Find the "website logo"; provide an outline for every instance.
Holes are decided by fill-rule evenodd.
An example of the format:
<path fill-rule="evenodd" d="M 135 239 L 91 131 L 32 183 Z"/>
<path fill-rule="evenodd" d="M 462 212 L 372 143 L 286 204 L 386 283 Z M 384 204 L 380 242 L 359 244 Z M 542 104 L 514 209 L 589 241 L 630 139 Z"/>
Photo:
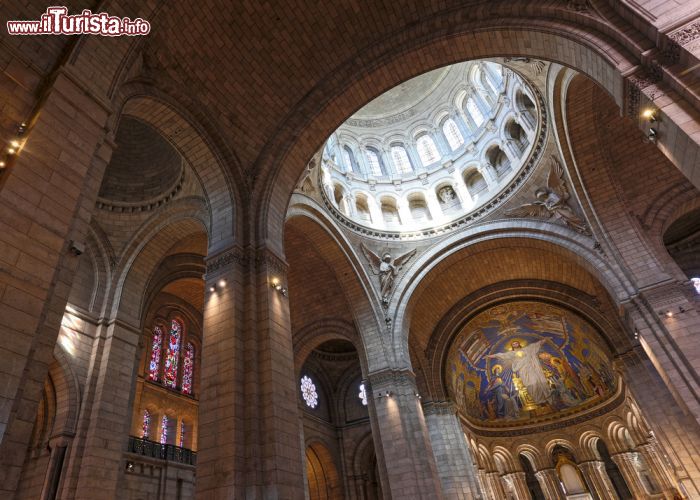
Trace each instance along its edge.
<path fill-rule="evenodd" d="M 39 20 L 17 20 L 7 21 L 7 30 L 9 35 L 81 35 L 122 36 L 141 36 L 149 34 L 151 27 L 149 22 L 140 18 L 132 19 L 124 17 L 111 16 L 105 12 L 95 13 L 87 9 L 83 10 L 81 14 L 69 15 L 67 6 L 49 6 Z"/>

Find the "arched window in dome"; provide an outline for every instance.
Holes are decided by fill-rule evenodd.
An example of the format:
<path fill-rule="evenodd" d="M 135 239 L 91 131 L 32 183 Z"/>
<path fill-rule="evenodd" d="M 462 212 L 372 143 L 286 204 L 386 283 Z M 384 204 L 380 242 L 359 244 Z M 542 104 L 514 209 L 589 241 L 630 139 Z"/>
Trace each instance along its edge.
<path fill-rule="evenodd" d="M 409 173 L 413 171 L 411 163 L 405 148 L 402 146 L 392 146 L 391 149 L 392 160 L 395 167 L 399 173 Z"/>
<path fill-rule="evenodd" d="M 166 387 L 172 388 L 176 388 L 177 384 L 178 367 L 182 326 L 178 320 L 174 319 L 171 322 L 171 327 L 167 337 L 168 341 L 168 346 L 165 359 L 163 380 Z"/>
<path fill-rule="evenodd" d="M 429 165 L 439 160 L 440 156 L 436 146 L 432 138 L 429 135 L 425 134 L 417 138 L 416 145 L 419 156 L 424 166 Z"/>
<path fill-rule="evenodd" d="M 357 164 L 355 159 L 354 154 L 348 145 L 344 146 L 342 151 L 345 164 L 346 171 L 354 172 L 358 172 Z"/>
<path fill-rule="evenodd" d="M 477 127 L 481 126 L 484 122 L 485 118 L 483 114 L 476 103 L 475 99 L 472 97 L 467 98 L 466 110 L 467 112 Z"/>
<path fill-rule="evenodd" d="M 501 84 L 503 79 L 501 71 L 501 67 L 493 63 L 489 62 L 484 63 L 483 79 L 484 83 L 488 86 L 494 95 L 498 95 L 500 91 Z"/>
<path fill-rule="evenodd" d="M 159 379 L 160 365 L 162 346 L 162 340 L 163 334 L 160 326 L 156 325 L 153 330 L 153 334 L 151 344 L 151 353 L 149 365 L 148 376 L 149 380 L 156 381 Z"/>
<path fill-rule="evenodd" d="M 445 136 L 452 151 L 457 149 L 464 144 L 464 139 L 457 126 L 455 122 L 449 117 L 443 124 L 442 129 Z"/>
<path fill-rule="evenodd" d="M 366 155 L 368 166 L 372 175 L 377 176 L 384 176 L 381 166 L 381 160 L 378 151 L 372 148 L 366 148 Z"/>
<path fill-rule="evenodd" d="M 189 341 L 186 346 L 183 361 L 183 366 L 182 383 L 181 385 L 183 394 L 192 394 L 192 387 L 194 364 L 194 356 L 195 354 L 194 345 Z"/>

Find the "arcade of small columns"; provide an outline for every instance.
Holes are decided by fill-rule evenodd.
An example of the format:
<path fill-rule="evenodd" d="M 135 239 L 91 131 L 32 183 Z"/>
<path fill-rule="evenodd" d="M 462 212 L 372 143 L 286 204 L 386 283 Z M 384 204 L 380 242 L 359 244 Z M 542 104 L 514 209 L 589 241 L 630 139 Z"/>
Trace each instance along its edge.
<path fill-rule="evenodd" d="M 525 436 L 514 436 L 507 438 L 481 438 L 466 431 L 465 437 L 469 442 L 478 470 L 479 486 L 485 498 L 504 498 L 525 499 L 534 498 L 527 482 L 528 473 L 534 476 L 544 497 L 548 499 L 563 499 L 572 494 L 567 488 L 558 469 L 557 459 L 553 455 L 556 447 L 562 447 L 572 455 L 571 464 L 577 468 L 586 491 L 595 497 L 609 499 L 620 498 L 620 486 L 615 486 L 607 470 L 610 466 L 606 459 L 611 460 L 617 468 L 628 491 L 634 498 L 671 498 L 677 492 L 669 458 L 660 449 L 652 431 L 644 424 L 636 404 L 622 394 L 617 408 L 602 416 L 595 417 L 583 424 L 571 424 L 557 431 L 529 433 Z M 603 442 L 609 456 L 601 456 L 599 440 Z M 525 470 L 527 466 L 531 467 L 529 473 Z"/>
<path fill-rule="evenodd" d="M 118 498 L 128 482 L 135 499 L 146 481 L 130 478 L 129 461 L 146 475 L 161 474 L 169 465 L 125 452 L 133 416 L 135 387 L 150 307 L 165 283 L 204 274 L 196 481 L 190 492 L 183 488 L 183 476 L 194 476 L 192 465 L 155 480 L 161 499 L 178 492 L 203 498 L 304 498 L 306 489 L 295 336 L 318 319 L 340 318 L 346 337 L 353 336 L 363 376 L 370 390 L 368 417 L 382 494 L 389 498 L 474 498 L 478 487 L 505 494 L 504 481 L 525 496 L 517 457 L 521 452 L 530 460 L 544 491 L 554 491 L 551 453 L 558 444 L 569 451 L 596 492 L 610 487 L 590 470 L 600 466 L 592 443 L 602 438 L 631 491 L 641 493 L 646 486 L 641 469 L 666 496 L 677 486 L 691 499 L 700 495 L 698 350 L 692 334 L 698 331 L 697 295 L 662 243 L 668 226 L 698 208 L 698 105 L 684 71 L 698 61 L 693 14 L 681 7 L 653 7 L 654 21 L 637 5 L 626 1 L 619 11 L 602 1 L 599 9 L 533 6 L 534 14 L 514 2 L 493 7 L 518 26 L 488 25 L 477 34 L 452 12 L 434 12 L 421 23 L 386 24 L 408 40 L 386 48 L 402 61 L 380 78 L 356 67 L 337 69 L 342 88 L 298 89 L 284 115 L 313 116 L 308 122 L 270 129 L 269 160 L 252 146 L 238 159 L 200 121 L 176 78 L 166 84 L 153 75 L 173 70 L 166 57 L 176 46 L 142 59 L 132 40 L 96 40 L 64 47 L 57 36 L 36 53 L 37 65 L 14 40 L 3 46 L 3 104 L 14 99 L 2 124 L 2 139 L 9 144 L 26 123 L 0 177 L 2 232 L 0 391 L 0 493 L 13 498 Z M 514 53 L 566 62 L 589 77 L 562 72 L 551 89 L 562 152 L 572 186 L 597 238 L 596 244 L 552 221 L 498 221 L 446 237 L 439 246 L 421 254 L 400 279 L 387 315 L 354 247 L 356 235 L 344 234 L 318 205 L 290 194 L 304 166 L 332 127 L 384 89 L 437 64 Z M 571 427 L 577 431 L 566 438 L 545 436 L 531 448 L 512 447 L 474 435 L 468 438 L 438 383 L 444 366 L 431 370 L 424 356 L 433 328 L 470 290 L 454 287 L 444 270 L 470 277 L 474 293 L 487 294 L 490 286 L 515 280 L 572 286 L 623 324 L 618 368 L 632 397 L 610 413 Z M 137 117 L 161 133 L 181 154 L 192 182 L 188 189 L 133 210 L 97 211 L 97 194 L 115 146 L 114 132 L 123 116 Z M 660 78 L 646 78 L 645 62 L 671 40 L 676 51 L 659 68 Z M 643 142 L 650 127 L 640 112 L 652 103 L 661 126 L 657 145 Z M 492 266 L 481 271 L 464 262 L 481 251 Z M 143 2 L 131 15 L 160 20 L 152 5 Z M 191 20 L 188 5 L 158 15 Z M 308 252 L 290 251 L 286 235 L 293 232 Z M 320 27 L 314 41 L 339 52 Z M 242 174 L 246 162 L 258 168 L 255 183 Z M 39 456 L 30 448 L 38 435 L 48 443 Z M 47 431 L 42 415 L 55 411 L 54 431 Z M 264 74 L 228 68 L 223 75 Z M 577 42 L 571 31 L 596 42 L 590 45 Z M 56 52 L 70 56 L 53 65 Z M 455 51 L 444 51 L 448 34 Z M 206 72 L 184 70 L 190 79 Z M 489 38 L 497 26 L 505 36 Z M 429 28 L 433 37 L 413 36 Z M 317 338 L 305 353 L 323 345 Z M 335 326 L 324 333 L 341 337 Z M 533 29 L 546 21 L 549 31 Z M 274 287 L 281 282 L 289 296 Z"/>

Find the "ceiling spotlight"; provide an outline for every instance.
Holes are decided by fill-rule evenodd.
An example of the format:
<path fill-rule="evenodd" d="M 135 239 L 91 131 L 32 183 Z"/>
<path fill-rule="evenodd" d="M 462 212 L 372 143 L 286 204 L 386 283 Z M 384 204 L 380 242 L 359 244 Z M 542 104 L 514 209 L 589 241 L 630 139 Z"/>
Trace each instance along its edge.
<path fill-rule="evenodd" d="M 16 140 L 14 140 L 10 143 L 13 148 L 18 148 L 20 147 L 20 143 Z"/>
<path fill-rule="evenodd" d="M 222 288 L 226 285 L 226 280 L 224 279 L 220 279 L 218 283 L 219 287 L 223 287 Z"/>
<path fill-rule="evenodd" d="M 211 285 L 213 286 L 210 286 L 209 291 L 211 292 L 215 292 L 216 290 L 216 289 L 215 285 Z"/>
<path fill-rule="evenodd" d="M 670 318 L 671 317 L 673 316 L 673 312 L 669 310 L 669 311 L 666 312 L 666 316 Z"/>
<path fill-rule="evenodd" d="M 7 150 L 9 154 L 14 154 L 16 152 L 15 148 L 11 147 L 9 148 L 7 149 L 9 150 Z"/>
<path fill-rule="evenodd" d="M 4 168 L 6 165 L 7 164 L 3 161 L 0 161 L 0 168 Z"/>

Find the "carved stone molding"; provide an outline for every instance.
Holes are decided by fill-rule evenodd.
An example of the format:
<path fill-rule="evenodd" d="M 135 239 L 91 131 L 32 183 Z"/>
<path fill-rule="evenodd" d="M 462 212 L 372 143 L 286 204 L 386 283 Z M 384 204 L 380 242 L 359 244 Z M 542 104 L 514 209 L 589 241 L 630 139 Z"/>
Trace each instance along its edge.
<path fill-rule="evenodd" d="M 653 101 L 662 94 L 656 85 L 662 78 L 663 74 L 662 67 L 657 63 L 652 63 L 649 67 L 645 67 L 640 71 L 629 76 L 626 81 L 625 90 L 625 105 L 628 116 L 636 119 L 639 114 L 640 101 L 642 90 L 648 98 Z"/>
<path fill-rule="evenodd" d="M 422 404 L 424 416 L 433 415 L 456 415 L 456 408 L 454 404 L 450 401 L 429 401 Z"/>
<path fill-rule="evenodd" d="M 288 264 L 267 248 L 259 248 L 256 250 L 255 261 L 256 268 L 265 267 L 268 271 L 281 277 L 285 277 L 288 269 Z"/>
<path fill-rule="evenodd" d="M 217 271 L 226 266 L 233 264 L 243 267 L 247 267 L 249 260 L 247 254 L 244 249 L 238 246 L 234 246 L 227 250 L 212 257 L 206 259 L 206 273 L 209 274 Z"/>
<path fill-rule="evenodd" d="M 372 387 L 376 388 L 380 386 L 389 384 L 397 386 L 402 385 L 407 385 L 415 388 L 415 374 L 409 370 L 400 370 L 387 369 L 369 374 L 367 379 Z"/>
<path fill-rule="evenodd" d="M 684 46 L 697 39 L 700 38 L 700 21 L 697 21 L 685 26 L 668 35 L 668 39 L 680 46 Z"/>

